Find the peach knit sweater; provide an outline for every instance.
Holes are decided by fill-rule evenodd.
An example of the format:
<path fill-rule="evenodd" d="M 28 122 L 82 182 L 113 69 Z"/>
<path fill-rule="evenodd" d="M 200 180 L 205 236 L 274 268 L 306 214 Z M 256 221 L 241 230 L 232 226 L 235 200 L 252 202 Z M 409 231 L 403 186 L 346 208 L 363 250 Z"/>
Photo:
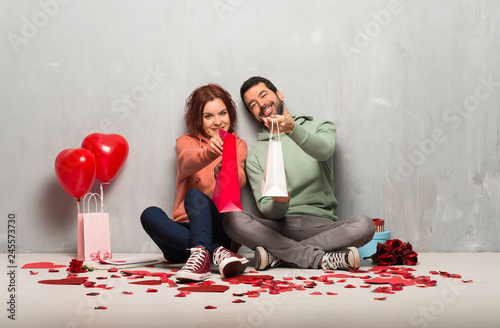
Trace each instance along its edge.
<path fill-rule="evenodd" d="M 201 135 L 194 137 L 189 134 L 185 134 L 176 139 L 177 167 L 176 192 L 176 197 L 172 220 L 179 222 L 185 222 L 189 221 L 184 208 L 184 199 L 187 192 L 191 189 L 198 189 L 210 197 L 212 197 L 216 181 L 214 177 L 214 168 L 222 159 L 222 157 L 214 154 L 209 150 L 209 140 Z M 239 176 L 240 188 L 244 187 L 246 183 L 246 176 L 244 170 L 244 165 L 247 154 L 247 145 L 245 141 L 237 136 L 236 132 L 232 132 L 236 137 L 237 155 L 239 171 Z"/>

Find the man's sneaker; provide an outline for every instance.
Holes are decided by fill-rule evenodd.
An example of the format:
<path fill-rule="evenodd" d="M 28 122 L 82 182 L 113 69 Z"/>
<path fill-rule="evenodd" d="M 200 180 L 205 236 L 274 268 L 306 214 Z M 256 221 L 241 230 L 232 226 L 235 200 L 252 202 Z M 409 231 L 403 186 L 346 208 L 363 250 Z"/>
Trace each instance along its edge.
<path fill-rule="evenodd" d="M 209 278 L 211 274 L 210 261 L 210 256 L 208 251 L 204 247 L 200 246 L 195 247 L 190 249 L 191 253 L 190 257 L 186 263 L 175 275 L 176 279 L 181 280 L 203 281 Z"/>
<path fill-rule="evenodd" d="M 248 265 L 249 261 L 245 258 L 238 255 L 221 246 L 220 246 L 213 252 L 213 263 L 219 266 L 219 271 L 224 277 L 228 277 L 236 275 L 244 272 Z"/>
<path fill-rule="evenodd" d="M 322 264 L 321 266 L 323 270 L 357 270 L 360 266 L 360 256 L 357 248 L 353 247 L 348 247 L 348 248 L 337 251 L 325 253 L 322 259 Z"/>
<path fill-rule="evenodd" d="M 282 260 L 268 252 L 263 247 L 259 246 L 255 249 L 254 257 L 255 267 L 258 270 L 265 270 L 269 268 L 274 268 L 281 264 Z"/>

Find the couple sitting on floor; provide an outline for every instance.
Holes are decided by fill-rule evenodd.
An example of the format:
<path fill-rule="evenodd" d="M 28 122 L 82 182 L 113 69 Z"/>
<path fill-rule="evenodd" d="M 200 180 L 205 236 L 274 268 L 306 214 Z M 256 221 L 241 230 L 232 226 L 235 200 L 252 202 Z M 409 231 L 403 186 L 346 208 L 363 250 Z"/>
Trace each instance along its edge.
<path fill-rule="evenodd" d="M 371 240 L 375 232 L 375 225 L 369 217 L 361 216 L 340 220 L 336 217 L 337 203 L 334 193 L 333 160 L 336 141 L 336 128 L 334 123 L 326 120 L 317 120 L 305 115 L 291 116 L 284 103 L 284 97 L 269 80 L 261 77 L 252 77 L 243 83 L 240 94 L 245 106 L 254 117 L 263 124 L 256 143 L 247 153 L 247 145 L 235 132 L 237 117 L 235 105 L 229 93 L 216 84 L 208 84 L 193 91 L 186 103 L 185 122 L 190 132 L 176 139 L 177 164 L 176 197 L 172 221 L 159 207 L 149 207 L 141 214 L 141 223 L 148 234 L 159 247 L 168 261 L 187 262 L 176 274 L 176 279 L 199 281 L 209 278 L 211 273 L 210 263 L 217 265 L 221 274 L 226 278 L 244 272 L 250 261 L 236 254 L 240 243 L 255 251 L 254 260 L 256 270 L 263 270 L 277 266 L 283 262 L 290 263 L 302 268 L 354 270 L 360 267 L 360 257 L 357 249 Z M 223 142 L 219 135 L 220 128 L 236 136 L 236 142 L 240 188 L 245 187 L 247 176 L 262 217 L 243 211 L 239 212 L 219 213 L 212 199 L 217 175 L 221 167 Z M 288 193 L 286 197 L 262 197 L 260 190 L 265 168 L 270 129 L 280 131 Z"/>

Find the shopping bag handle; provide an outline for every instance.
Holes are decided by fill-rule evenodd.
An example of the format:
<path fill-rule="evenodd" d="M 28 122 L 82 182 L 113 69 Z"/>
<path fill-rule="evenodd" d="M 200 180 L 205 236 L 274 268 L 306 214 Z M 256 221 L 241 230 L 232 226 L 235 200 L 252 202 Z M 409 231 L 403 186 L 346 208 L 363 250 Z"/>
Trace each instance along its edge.
<path fill-rule="evenodd" d="M 270 132 L 269 140 L 271 141 L 273 137 L 273 135 L 274 135 L 278 136 L 276 138 L 277 141 L 280 141 L 280 138 L 279 125 L 277 121 L 277 119 L 271 119 L 272 124 Z M 274 121 L 276 121 L 276 124 L 278 132 L 279 133 L 275 134 L 273 133 L 274 129 Z"/>
<path fill-rule="evenodd" d="M 84 211 L 85 213 L 91 213 L 90 210 L 90 202 L 93 198 L 95 206 L 95 212 L 93 213 L 98 213 L 98 198 L 102 205 L 102 199 L 100 194 L 96 193 L 88 193 L 83 197 L 82 204 L 83 202 Z M 103 213 L 102 206 L 101 207 L 101 213 Z M 86 212 L 85 211 L 85 203 L 86 205 Z"/>

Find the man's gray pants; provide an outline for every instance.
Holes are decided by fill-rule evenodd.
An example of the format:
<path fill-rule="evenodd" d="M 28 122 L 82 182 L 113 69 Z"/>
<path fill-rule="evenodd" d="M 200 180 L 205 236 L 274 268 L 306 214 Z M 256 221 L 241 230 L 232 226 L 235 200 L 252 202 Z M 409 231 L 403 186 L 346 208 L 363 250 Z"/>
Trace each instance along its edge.
<path fill-rule="evenodd" d="M 318 264 L 325 253 L 353 246 L 358 248 L 366 244 L 372 239 L 375 232 L 375 226 L 372 220 L 365 216 L 359 216 L 343 220 L 335 221 L 307 215 L 288 217 L 278 220 L 272 220 L 264 219 L 244 211 L 226 213 L 222 223 L 227 234 L 234 240 L 253 250 L 258 246 L 262 246 L 270 253 L 286 262 L 293 263 L 302 268 L 318 268 Z"/>

